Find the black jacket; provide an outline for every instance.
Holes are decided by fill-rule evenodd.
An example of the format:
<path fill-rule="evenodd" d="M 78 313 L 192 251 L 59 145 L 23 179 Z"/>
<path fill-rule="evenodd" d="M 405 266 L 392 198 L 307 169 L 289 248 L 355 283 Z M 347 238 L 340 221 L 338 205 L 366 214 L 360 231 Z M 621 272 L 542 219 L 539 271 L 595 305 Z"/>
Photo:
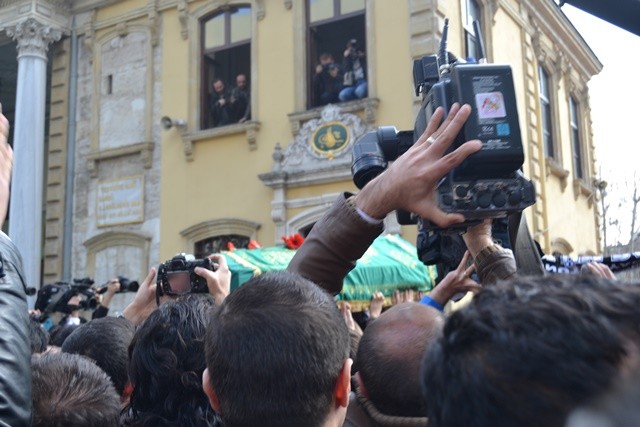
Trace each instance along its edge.
<path fill-rule="evenodd" d="M 28 312 L 23 275 L 22 260 L 16 247 L 6 234 L 0 232 L 0 252 L 2 264 L 0 278 L 0 426 L 7 426 L 18 427 L 31 425 L 32 404 L 31 395 L 31 377 L 30 360 L 31 356 L 28 321 Z"/>

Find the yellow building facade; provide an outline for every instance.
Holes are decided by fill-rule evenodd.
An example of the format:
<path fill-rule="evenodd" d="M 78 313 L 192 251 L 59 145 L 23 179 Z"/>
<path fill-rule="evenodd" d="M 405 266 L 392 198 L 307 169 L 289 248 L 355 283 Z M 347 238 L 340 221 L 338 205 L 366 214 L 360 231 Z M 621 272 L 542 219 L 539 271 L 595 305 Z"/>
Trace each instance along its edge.
<path fill-rule="evenodd" d="M 51 82 L 43 267 L 46 281 L 62 276 L 64 245 L 72 245 L 72 276 L 95 276 L 98 282 L 120 273 L 141 278 L 147 269 L 183 251 L 203 255 L 228 245 L 244 246 L 253 238 L 265 246 L 281 244 L 281 237 L 303 230 L 323 215 L 340 191 L 357 191 L 351 179 L 351 147 L 357 138 L 383 124 L 411 130 L 420 104 L 412 78 L 413 61 L 437 51 L 445 16 L 450 19 L 448 50 L 461 57 L 475 56 L 478 45 L 470 26 L 474 18 L 481 23 L 488 61 L 512 65 L 525 155 L 524 172 L 536 185 L 537 203 L 525 211 L 531 231 L 546 253 L 580 254 L 600 252 L 599 227 L 593 186 L 594 156 L 587 83 L 602 65 L 553 1 L 483 0 L 215 0 L 211 1 L 163 0 L 77 0 L 66 9 L 69 19 L 62 38 L 50 46 Z M 347 42 L 353 38 L 364 55 L 367 94 L 361 98 L 322 105 L 312 82 L 322 53 L 328 53 L 341 65 Z M 215 126 L 212 86 L 219 77 L 231 89 L 240 73 L 247 77 L 250 115 Z M 401 226 L 390 216 L 386 228 L 414 241 L 415 227 Z M 64 204 L 68 179 L 73 179 L 73 209 Z M 69 117 L 75 117 L 75 128 L 69 128 Z"/>

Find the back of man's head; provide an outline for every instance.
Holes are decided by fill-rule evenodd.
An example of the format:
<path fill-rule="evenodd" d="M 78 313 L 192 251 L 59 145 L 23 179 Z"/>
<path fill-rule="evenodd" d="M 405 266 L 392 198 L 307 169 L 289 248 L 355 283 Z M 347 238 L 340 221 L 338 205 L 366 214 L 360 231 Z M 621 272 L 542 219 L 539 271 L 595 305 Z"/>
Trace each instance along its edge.
<path fill-rule="evenodd" d="M 123 417 L 127 425 L 138 426 L 191 426 L 214 425 L 216 417 L 202 388 L 202 375 L 205 368 L 205 334 L 210 318 L 210 311 L 215 302 L 210 294 L 195 293 L 181 296 L 174 300 L 164 303 L 149 316 L 137 329 L 129 348 L 129 376 L 133 389 L 128 406 L 125 408 Z"/>
<path fill-rule="evenodd" d="M 436 338 L 444 323 L 442 315 L 433 308 L 418 303 L 405 303 L 393 307 L 367 326 L 361 339 L 356 360 L 359 376 L 364 386 L 362 390 L 378 410 L 386 415 L 410 417 L 424 417 L 426 412 L 419 373 L 425 348 Z"/>
<path fill-rule="evenodd" d="M 80 325 L 74 324 L 67 324 L 63 325 L 57 325 L 50 329 L 49 334 L 49 345 L 57 347 L 61 347 L 68 336 L 78 328 L 80 327 Z"/>
<path fill-rule="evenodd" d="M 453 313 L 445 324 L 443 335 L 432 344 L 425 356 L 423 375 L 430 427 L 473 425 L 478 426 L 563 426 L 568 413 L 577 406 L 589 401 L 616 379 L 622 366 L 630 361 L 626 356 L 637 353 L 640 294 L 639 289 L 583 276 L 552 276 L 535 278 L 520 278 L 514 283 L 506 283 L 481 291 L 466 308 Z"/>
<path fill-rule="evenodd" d="M 41 326 L 41 323 L 34 319 L 30 318 L 29 321 L 29 334 L 31 346 L 31 354 L 35 354 L 42 353 L 46 350 L 49 343 L 49 335 L 47 331 Z"/>
<path fill-rule="evenodd" d="M 34 355 L 31 360 L 32 372 L 33 426 L 49 427 L 53 426 L 78 427 L 90 426 L 95 427 L 113 427 L 119 425 L 120 400 L 108 376 L 91 361 L 83 356 L 63 353 L 47 353 L 42 355 Z"/>
<path fill-rule="evenodd" d="M 128 381 L 127 369 L 128 359 L 128 348 L 134 334 L 134 324 L 123 318 L 106 317 L 93 320 L 81 326 L 71 333 L 62 344 L 62 352 L 83 355 L 95 361 L 97 365 L 109 375 L 113 382 L 117 392 L 122 396 Z"/>
<path fill-rule="evenodd" d="M 258 276 L 228 296 L 214 315 L 206 335 L 206 358 L 205 391 L 209 386 L 217 396 L 213 399 L 209 390 L 210 401 L 218 400 L 219 413 L 227 427 L 252 426 L 320 426 L 331 412 L 338 379 L 343 377 L 345 365 L 347 389 L 349 380 L 349 333 L 333 299 L 324 291 L 299 275 L 288 272 L 277 272 Z"/>

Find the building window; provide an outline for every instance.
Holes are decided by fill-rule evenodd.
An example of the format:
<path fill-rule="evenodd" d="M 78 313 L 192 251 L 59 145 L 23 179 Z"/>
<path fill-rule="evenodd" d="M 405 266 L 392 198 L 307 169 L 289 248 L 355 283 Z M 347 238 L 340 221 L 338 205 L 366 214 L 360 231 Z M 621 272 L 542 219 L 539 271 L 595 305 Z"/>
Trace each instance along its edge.
<path fill-rule="evenodd" d="M 235 234 L 230 234 L 228 235 L 217 236 L 197 241 L 194 245 L 194 255 L 197 259 L 201 259 L 215 253 L 219 253 L 222 251 L 232 250 L 233 248 L 238 249 L 247 249 L 250 240 L 249 237 Z"/>
<path fill-rule="evenodd" d="M 368 96 L 366 54 L 365 9 L 365 0 L 307 0 L 307 20 L 308 32 L 307 61 L 310 72 L 307 94 L 307 103 L 309 108 L 334 103 L 364 98 Z"/>
<path fill-rule="evenodd" d="M 546 157 L 555 158 L 555 147 L 553 135 L 553 119 L 550 90 L 550 81 L 549 76 L 545 69 L 540 66 L 539 69 L 539 90 L 541 113 L 542 135 L 544 151 Z"/>
<path fill-rule="evenodd" d="M 580 129 L 578 117 L 578 109 L 577 104 L 574 98 L 570 96 L 569 103 L 570 123 L 571 139 L 573 154 L 573 163 L 574 175 L 576 179 L 584 179 L 584 171 L 582 155 L 582 151 Z"/>
<path fill-rule="evenodd" d="M 201 42 L 202 62 L 201 125 L 203 129 L 227 125 L 246 121 L 250 119 L 250 94 L 248 78 L 251 74 L 251 8 L 247 5 L 234 6 L 226 7 L 207 16 L 201 20 Z"/>
<path fill-rule="evenodd" d="M 476 36 L 473 26 L 473 21 L 478 21 L 482 30 L 481 10 L 476 0 L 464 0 L 464 9 L 463 7 L 464 14 L 463 19 L 465 51 L 466 58 L 472 58 L 476 60 L 479 60 L 481 56 L 479 41 Z"/>

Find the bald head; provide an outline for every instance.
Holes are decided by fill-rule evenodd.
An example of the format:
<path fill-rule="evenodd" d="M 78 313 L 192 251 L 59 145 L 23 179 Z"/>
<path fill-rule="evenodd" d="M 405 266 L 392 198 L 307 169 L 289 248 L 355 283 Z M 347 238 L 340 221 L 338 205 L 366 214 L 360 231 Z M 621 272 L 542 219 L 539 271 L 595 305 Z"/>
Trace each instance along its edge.
<path fill-rule="evenodd" d="M 377 409 L 387 415 L 406 416 L 423 416 L 426 411 L 419 378 L 420 368 L 423 354 L 428 345 L 435 340 L 444 323 L 444 319 L 440 312 L 430 307 L 416 303 L 404 303 L 396 306 L 385 312 L 376 320 L 368 325 L 360 342 L 356 360 L 359 375 L 368 396 Z"/>

